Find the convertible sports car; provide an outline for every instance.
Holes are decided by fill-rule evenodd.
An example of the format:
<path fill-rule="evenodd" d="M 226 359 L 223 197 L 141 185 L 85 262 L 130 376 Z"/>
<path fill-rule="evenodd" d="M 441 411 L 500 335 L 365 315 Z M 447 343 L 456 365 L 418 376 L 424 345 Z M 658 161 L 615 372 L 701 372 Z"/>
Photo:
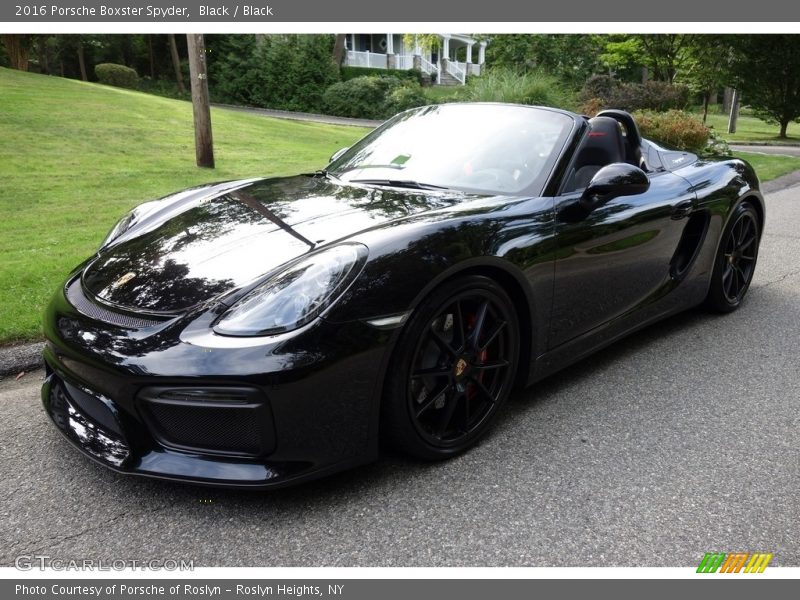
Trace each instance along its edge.
<path fill-rule="evenodd" d="M 467 449 L 484 434 L 511 390 L 534 382 L 639 328 L 698 304 L 726 313 L 740 306 L 754 272 L 766 208 L 752 167 L 738 159 L 706 160 L 643 140 L 631 115 L 607 110 L 592 118 L 548 108 L 497 104 L 451 104 L 414 109 L 396 116 L 352 146 L 336 153 L 325 170 L 295 177 L 235 181 L 195 188 L 137 207 L 115 226 L 95 255 L 75 269 L 55 295 L 45 314 L 47 374 L 42 402 L 57 427 L 88 456 L 120 472 L 223 486 L 276 487 L 324 475 L 376 459 L 382 440 L 425 460 L 446 458 Z"/>

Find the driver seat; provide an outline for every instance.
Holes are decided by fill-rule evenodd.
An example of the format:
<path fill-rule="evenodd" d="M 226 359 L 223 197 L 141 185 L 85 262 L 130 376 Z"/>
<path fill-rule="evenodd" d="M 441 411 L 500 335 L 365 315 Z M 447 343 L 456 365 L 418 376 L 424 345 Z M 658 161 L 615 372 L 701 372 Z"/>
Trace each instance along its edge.
<path fill-rule="evenodd" d="M 625 142 L 619 122 L 613 118 L 600 116 L 589 119 L 590 130 L 583 142 L 567 181 L 564 192 L 571 192 L 586 188 L 594 175 L 603 167 L 613 163 L 626 162 Z"/>

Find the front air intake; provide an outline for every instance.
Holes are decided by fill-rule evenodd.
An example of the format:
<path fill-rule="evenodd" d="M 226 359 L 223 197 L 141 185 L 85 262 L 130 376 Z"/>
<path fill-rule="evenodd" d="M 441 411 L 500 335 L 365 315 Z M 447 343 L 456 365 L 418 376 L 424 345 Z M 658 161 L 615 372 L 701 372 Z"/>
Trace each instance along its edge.
<path fill-rule="evenodd" d="M 259 391 L 251 388 L 227 387 L 190 388 L 172 387 L 149 387 L 142 390 L 138 396 L 140 411 L 154 438 L 165 447 L 193 453 L 238 456 L 259 456 L 267 454 L 274 449 L 275 439 L 271 413 L 267 401 Z"/>

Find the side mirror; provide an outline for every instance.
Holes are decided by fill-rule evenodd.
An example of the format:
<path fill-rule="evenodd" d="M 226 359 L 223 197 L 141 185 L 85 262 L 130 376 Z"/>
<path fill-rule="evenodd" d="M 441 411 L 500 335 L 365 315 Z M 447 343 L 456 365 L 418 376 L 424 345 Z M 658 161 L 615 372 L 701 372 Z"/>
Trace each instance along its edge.
<path fill-rule="evenodd" d="M 644 171 L 638 167 L 625 163 L 613 163 L 602 168 L 594 175 L 579 201 L 584 210 L 591 211 L 616 197 L 636 195 L 646 192 L 649 188 L 650 182 Z"/>
<path fill-rule="evenodd" d="M 329 163 L 331 163 L 335 161 L 342 156 L 345 152 L 349 150 L 349 147 L 343 147 L 336 151 L 330 158 Z"/>

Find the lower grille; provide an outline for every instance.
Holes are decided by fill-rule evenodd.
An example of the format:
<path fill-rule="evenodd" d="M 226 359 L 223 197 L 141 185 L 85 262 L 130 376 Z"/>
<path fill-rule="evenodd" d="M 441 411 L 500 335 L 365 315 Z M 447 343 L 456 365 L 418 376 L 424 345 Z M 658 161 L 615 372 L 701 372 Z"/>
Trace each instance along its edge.
<path fill-rule="evenodd" d="M 82 287 L 79 276 L 69 284 L 66 289 L 66 297 L 70 304 L 80 313 L 91 318 L 107 323 L 130 329 L 138 329 L 153 326 L 163 321 L 136 317 L 125 314 L 112 311 L 100 306 L 93 302 L 85 296 Z"/>
<path fill-rule="evenodd" d="M 202 453 L 245 456 L 255 456 L 264 454 L 272 449 L 274 442 L 270 413 L 265 402 L 247 403 L 241 402 L 242 398 L 255 399 L 259 393 L 247 389 L 244 397 L 241 388 L 236 388 L 230 396 L 235 400 L 227 402 L 218 400 L 225 392 L 212 387 L 212 399 L 194 399 L 202 396 L 179 392 L 176 388 L 166 389 L 147 388 L 140 393 L 142 414 L 154 437 L 164 446 L 177 449 Z"/>

